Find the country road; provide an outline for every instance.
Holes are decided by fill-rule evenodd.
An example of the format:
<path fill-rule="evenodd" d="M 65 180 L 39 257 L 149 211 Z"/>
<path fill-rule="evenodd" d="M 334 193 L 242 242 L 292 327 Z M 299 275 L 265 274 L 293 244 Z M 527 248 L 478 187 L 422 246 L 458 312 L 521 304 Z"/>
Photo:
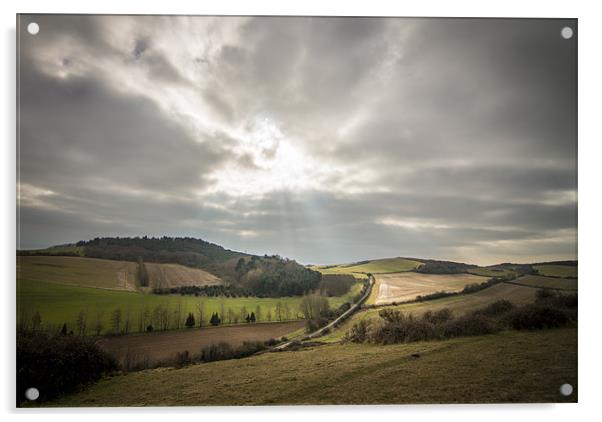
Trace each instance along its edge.
<path fill-rule="evenodd" d="M 272 351 L 278 351 L 283 350 L 290 346 L 295 341 L 304 341 L 319 337 L 324 335 L 331 330 L 335 328 L 340 323 L 347 319 L 354 313 L 361 308 L 362 305 L 370 295 L 375 282 L 374 277 L 370 274 L 368 287 L 362 297 L 345 312 L 337 318 L 325 326 L 312 333 L 305 336 L 298 340 L 289 341 L 273 348 Z"/>

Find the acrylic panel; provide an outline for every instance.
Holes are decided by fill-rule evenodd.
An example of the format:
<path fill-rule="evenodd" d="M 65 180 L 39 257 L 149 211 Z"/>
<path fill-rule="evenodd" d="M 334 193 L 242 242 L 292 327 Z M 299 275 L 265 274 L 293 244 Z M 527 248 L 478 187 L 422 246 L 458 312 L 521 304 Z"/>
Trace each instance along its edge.
<path fill-rule="evenodd" d="M 577 19 L 84 15 L 17 15 L 17 306 L 16 403 L 18 407 L 503 403 L 577 402 Z"/>

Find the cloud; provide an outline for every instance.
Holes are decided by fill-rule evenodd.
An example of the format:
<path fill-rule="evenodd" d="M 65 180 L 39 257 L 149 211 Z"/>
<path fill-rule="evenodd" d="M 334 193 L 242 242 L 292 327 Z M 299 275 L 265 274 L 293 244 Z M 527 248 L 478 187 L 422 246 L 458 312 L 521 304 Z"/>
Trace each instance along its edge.
<path fill-rule="evenodd" d="M 560 38 L 561 27 L 576 24 L 572 20 L 218 17 L 25 15 L 21 19 L 40 23 L 40 36 L 30 36 L 20 27 L 20 247 L 36 247 L 103 235 L 162 234 L 199 236 L 235 249 L 282 254 L 306 262 L 327 263 L 391 256 L 427 257 L 485 263 L 575 258 L 576 242 L 576 41 Z"/>

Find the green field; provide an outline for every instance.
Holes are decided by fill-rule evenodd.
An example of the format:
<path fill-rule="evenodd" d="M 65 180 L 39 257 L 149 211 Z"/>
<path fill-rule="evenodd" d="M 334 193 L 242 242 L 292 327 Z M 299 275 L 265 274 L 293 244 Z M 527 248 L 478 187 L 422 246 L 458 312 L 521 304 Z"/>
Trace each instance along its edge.
<path fill-rule="evenodd" d="M 510 270 L 504 269 L 500 269 L 485 267 L 478 267 L 476 268 L 471 268 L 466 271 L 470 274 L 478 275 L 488 277 L 497 277 L 516 274 L 515 272 Z"/>
<path fill-rule="evenodd" d="M 523 402 L 576 402 L 578 389 L 569 397 L 560 396 L 559 386 L 565 382 L 577 387 L 577 329 L 570 328 L 527 332 L 509 331 L 494 335 L 459 338 L 450 340 L 383 346 L 364 344 L 334 344 L 292 352 L 268 353 L 248 358 L 194 365 L 181 369 L 163 368 L 107 378 L 79 393 L 64 397 L 54 402 L 49 406 L 152 406 L 322 404 L 510 403 Z"/>
<path fill-rule="evenodd" d="M 561 277 L 576 278 L 578 270 L 577 266 L 555 265 L 537 265 L 533 267 L 542 275 L 554 277 Z"/>
<path fill-rule="evenodd" d="M 577 290 L 578 280 L 574 278 L 563 278 L 547 277 L 535 275 L 527 275 L 514 280 L 515 283 L 523 284 L 534 287 L 545 288 L 568 290 Z"/>
<path fill-rule="evenodd" d="M 365 278 L 365 274 L 369 273 L 376 274 L 380 274 L 402 272 L 411 271 L 423 264 L 417 261 L 400 258 L 389 258 L 374 260 L 361 264 L 346 264 L 327 266 L 315 266 L 310 268 L 319 271 L 323 274 L 350 274 L 355 276 L 358 278 Z"/>
<path fill-rule="evenodd" d="M 386 309 L 393 309 L 408 313 L 419 315 L 429 310 L 435 311 L 444 308 L 449 308 L 454 314 L 459 315 L 469 312 L 501 299 L 505 299 L 510 301 L 517 305 L 529 303 L 535 300 L 535 295 L 537 288 L 501 283 L 472 294 L 457 295 L 439 299 L 393 306 L 387 306 Z M 336 330 L 324 337 L 321 337 L 319 341 L 332 342 L 340 341 L 353 324 L 361 319 L 365 319 L 378 318 L 378 314 L 382 307 L 363 310 L 357 313 L 344 323 Z"/>
<path fill-rule="evenodd" d="M 174 312 L 180 307 L 184 319 L 188 312 L 197 313 L 197 305 L 200 301 L 204 304 L 205 325 L 213 312 L 221 313 L 222 303 L 227 314 L 229 307 L 234 312 L 240 312 L 243 307 L 249 312 L 255 312 L 257 306 L 261 307 L 261 321 L 267 320 L 268 311 L 272 313 L 272 321 L 276 321 L 276 307 L 279 302 L 289 308 L 289 319 L 295 319 L 300 316 L 299 307 L 301 297 L 268 298 L 246 297 L 231 298 L 221 297 L 202 297 L 171 295 L 159 295 L 57 284 L 21 278 L 17 286 L 18 316 L 25 320 L 30 320 L 34 312 L 39 312 L 42 318 L 42 325 L 61 326 L 66 322 L 69 329 L 74 329 L 76 320 L 81 310 L 87 314 L 88 327 L 95 325 L 96 319 L 100 320 L 103 327 L 101 333 L 109 333 L 111 329 L 111 315 L 115 309 L 121 309 L 124 318 L 129 308 L 131 318 L 130 331 L 134 332 L 139 331 L 138 322 L 141 314 L 146 307 L 151 312 L 158 306 L 166 307 L 170 311 L 171 319 L 175 317 Z M 332 308 L 337 307 L 353 298 L 361 290 L 361 284 L 357 283 L 345 296 L 328 298 Z"/>

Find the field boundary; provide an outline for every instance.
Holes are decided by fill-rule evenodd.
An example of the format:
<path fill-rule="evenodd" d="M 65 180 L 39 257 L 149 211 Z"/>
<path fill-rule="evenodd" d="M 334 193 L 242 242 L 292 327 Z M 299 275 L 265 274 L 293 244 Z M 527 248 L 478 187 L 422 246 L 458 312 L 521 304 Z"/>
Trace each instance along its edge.
<path fill-rule="evenodd" d="M 557 287 L 553 287 L 541 286 L 531 285 L 514 281 L 502 281 L 503 283 L 512 284 L 524 287 L 528 287 L 536 289 L 545 289 L 549 290 L 560 291 L 576 292 L 579 290 L 577 289 L 561 288 Z"/>

